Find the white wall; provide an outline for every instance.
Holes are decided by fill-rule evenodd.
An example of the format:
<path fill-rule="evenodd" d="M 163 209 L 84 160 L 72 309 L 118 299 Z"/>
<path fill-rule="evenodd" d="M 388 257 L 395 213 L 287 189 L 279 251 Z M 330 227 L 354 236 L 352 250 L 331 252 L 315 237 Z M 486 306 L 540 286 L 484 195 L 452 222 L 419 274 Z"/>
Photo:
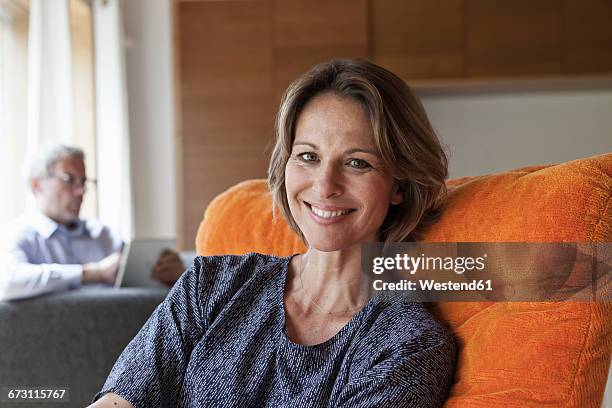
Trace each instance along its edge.
<path fill-rule="evenodd" d="M 167 238 L 176 236 L 176 203 L 175 192 L 174 127 L 173 96 L 171 6 L 171 0 L 121 0 L 126 44 L 126 67 L 131 149 L 131 160 L 133 181 L 132 185 L 134 205 L 134 233 L 136 238 Z"/>
<path fill-rule="evenodd" d="M 451 154 L 450 167 L 451 177 L 475 175 L 508 170 L 523 166 L 562 162 L 612 151 L 612 87 L 604 90 L 591 90 L 524 92 L 427 96 L 422 98 L 433 125 L 441 138 L 448 146 Z"/>

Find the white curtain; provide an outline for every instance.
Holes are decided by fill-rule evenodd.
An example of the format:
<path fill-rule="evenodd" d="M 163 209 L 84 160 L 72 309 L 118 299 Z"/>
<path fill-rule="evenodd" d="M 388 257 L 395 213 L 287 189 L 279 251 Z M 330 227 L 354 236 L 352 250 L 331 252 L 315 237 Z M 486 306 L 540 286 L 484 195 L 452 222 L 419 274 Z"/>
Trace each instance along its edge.
<path fill-rule="evenodd" d="M 28 137 L 27 142 L 28 152 L 35 151 L 40 145 L 58 142 L 73 143 L 73 107 L 72 74 L 70 31 L 70 17 L 69 0 L 30 0 L 30 16 L 28 50 Z"/>
<path fill-rule="evenodd" d="M 26 149 L 25 136 L 27 132 L 26 122 L 27 102 L 26 92 L 27 86 L 27 72 L 28 12 L 27 8 L 4 0 L 0 0 L 0 228 L 20 214 L 25 206 L 26 190 L 22 173 L 23 168 L 22 164 Z"/>
<path fill-rule="evenodd" d="M 96 66 L 95 73 L 97 155 L 98 177 L 99 216 L 102 221 L 119 231 L 124 241 L 133 238 L 134 230 L 130 162 L 130 152 L 124 53 L 123 38 L 120 9 L 118 0 L 94 0 L 92 5 L 94 25 L 94 42 Z"/>

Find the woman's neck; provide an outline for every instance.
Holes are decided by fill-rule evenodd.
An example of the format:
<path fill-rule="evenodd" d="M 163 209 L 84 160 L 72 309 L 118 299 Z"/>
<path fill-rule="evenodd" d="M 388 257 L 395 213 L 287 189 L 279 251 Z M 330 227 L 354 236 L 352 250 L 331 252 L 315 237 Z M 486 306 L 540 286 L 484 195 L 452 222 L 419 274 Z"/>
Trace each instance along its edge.
<path fill-rule="evenodd" d="M 314 313 L 325 313 L 332 314 L 355 311 L 363 307 L 368 300 L 370 295 L 368 278 L 361 271 L 361 245 L 333 252 L 324 252 L 311 248 L 304 255 L 297 257 L 294 280 L 294 293 L 299 299 L 305 309 L 309 309 Z"/>

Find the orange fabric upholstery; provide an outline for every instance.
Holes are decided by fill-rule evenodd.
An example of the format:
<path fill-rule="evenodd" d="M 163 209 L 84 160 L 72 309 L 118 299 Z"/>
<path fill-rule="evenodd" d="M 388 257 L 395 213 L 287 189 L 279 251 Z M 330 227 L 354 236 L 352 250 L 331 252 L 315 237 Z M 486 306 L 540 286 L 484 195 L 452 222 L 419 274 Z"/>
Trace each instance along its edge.
<path fill-rule="evenodd" d="M 548 303 L 440 303 L 431 305 L 433 311 L 452 328 L 459 343 L 459 355 L 455 381 L 445 407 L 600 407 L 607 377 L 612 347 L 612 304 L 580 302 Z M 439 221 L 427 231 L 423 240 L 433 242 L 513 242 L 612 242 L 612 153 L 555 165 L 529 167 L 498 174 L 450 180 L 447 208 Z M 231 253 L 264 252 L 283 256 L 304 251 L 305 247 L 278 214 L 273 221 L 271 199 L 263 180 L 253 180 L 236 185 L 216 198 L 207 209 L 196 239 L 197 253 L 206 255 Z"/>
<path fill-rule="evenodd" d="M 199 255 L 240 254 L 255 252 L 285 256 L 295 253 L 305 252 L 306 248 L 297 236 L 288 226 L 278 211 L 273 215 L 271 197 L 264 180 L 251 180 L 237 184 L 215 198 L 210 204 L 206 210 L 204 218 L 199 227 L 196 239 L 196 251 Z"/>

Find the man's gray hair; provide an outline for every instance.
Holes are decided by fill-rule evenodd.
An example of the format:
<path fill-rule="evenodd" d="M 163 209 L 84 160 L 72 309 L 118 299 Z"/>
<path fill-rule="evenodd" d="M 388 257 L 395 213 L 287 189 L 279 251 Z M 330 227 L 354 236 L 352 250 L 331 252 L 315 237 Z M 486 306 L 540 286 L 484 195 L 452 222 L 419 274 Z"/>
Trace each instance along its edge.
<path fill-rule="evenodd" d="M 67 158 L 77 158 L 85 161 L 85 156 L 84 152 L 81 148 L 77 147 L 60 144 L 54 144 L 40 149 L 33 157 L 30 163 L 28 173 L 28 178 L 40 178 L 50 176 L 54 166 L 58 161 Z"/>

